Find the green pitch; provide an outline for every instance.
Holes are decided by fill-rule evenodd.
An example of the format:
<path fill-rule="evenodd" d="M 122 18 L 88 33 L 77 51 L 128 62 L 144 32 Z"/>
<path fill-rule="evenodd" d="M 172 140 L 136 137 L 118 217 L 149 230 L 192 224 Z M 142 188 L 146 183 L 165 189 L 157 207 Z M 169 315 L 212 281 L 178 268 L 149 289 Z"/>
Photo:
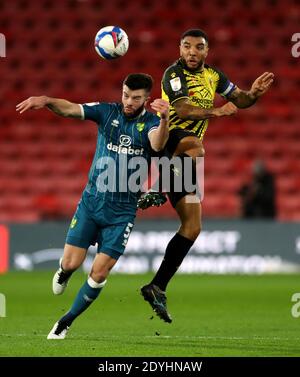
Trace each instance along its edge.
<path fill-rule="evenodd" d="M 139 295 L 139 287 L 149 280 L 149 276 L 111 275 L 105 288 L 99 297 L 86 312 L 75 321 L 66 339 L 61 341 L 46 340 L 46 336 L 56 321 L 70 306 L 85 277 L 80 271 L 73 276 L 65 295 L 55 297 L 51 292 L 52 272 L 35 272 L 33 273 L 11 273 L 0 276 L 0 292 L 6 295 L 6 318 L 0 318 L 0 356 L 192 356 L 196 357 L 207 356 L 300 356 L 299 328 L 300 318 L 294 318 L 291 314 L 292 303 L 291 298 L 293 294 L 300 291 L 299 277 L 295 275 L 287 276 L 215 276 L 177 275 L 170 285 L 168 292 L 168 306 L 173 318 L 173 324 L 166 324 L 153 315 L 149 305 Z"/>

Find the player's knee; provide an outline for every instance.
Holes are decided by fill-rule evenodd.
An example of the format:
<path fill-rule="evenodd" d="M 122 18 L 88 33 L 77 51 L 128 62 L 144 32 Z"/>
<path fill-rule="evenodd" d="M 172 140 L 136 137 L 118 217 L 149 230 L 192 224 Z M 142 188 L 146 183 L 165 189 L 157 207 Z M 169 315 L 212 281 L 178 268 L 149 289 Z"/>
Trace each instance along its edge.
<path fill-rule="evenodd" d="M 81 261 L 76 260 L 78 259 L 72 258 L 68 258 L 64 257 L 62 261 L 61 266 L 62 267 L 64 271 L 75 271 L 81 265 Z"/>
<path fill-rule="evenodd" d="M 201 227 L 199 226 L 194 226 L 194 227 L 190 229 L 190 236 L 189 238 L 193 240 L 196 240 L 199 235 L 201 231 Z"/>
<path fill-rule="evenodd" d="M 109 273 L 109 271 L 105 269 L 102 269 L 98 271 L 95 271 L 93 268 L 89 276 L 95 281 L 95 282 L 100 283 L 104 282 L 106 279 Z"/>
<path fill-rule="evenodd" d="M 184 224 L 182 224 L 181 228 L 181 232 L 185 237 L 194 241 L 195 240 L 196 240 L 199 235 L 201 231 L 201 225 L 200 223 L 196 223 L 188 222 Z"/>

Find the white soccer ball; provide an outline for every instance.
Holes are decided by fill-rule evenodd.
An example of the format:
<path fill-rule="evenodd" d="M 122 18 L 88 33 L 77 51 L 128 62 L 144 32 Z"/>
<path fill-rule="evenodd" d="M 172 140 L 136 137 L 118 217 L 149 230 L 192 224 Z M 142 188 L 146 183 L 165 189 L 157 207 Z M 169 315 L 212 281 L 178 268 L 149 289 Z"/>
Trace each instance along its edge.
<path fill-rule="evenodd" d="M 129 46 L 129 42 L 127 34 L 124 30 L 117 26 L 107 26 L 100 29 L 97 33 L 95 39 L 95 47 L 96 51 L 102 59 L 109 60 L 117 58 L 126 54 Z"/>

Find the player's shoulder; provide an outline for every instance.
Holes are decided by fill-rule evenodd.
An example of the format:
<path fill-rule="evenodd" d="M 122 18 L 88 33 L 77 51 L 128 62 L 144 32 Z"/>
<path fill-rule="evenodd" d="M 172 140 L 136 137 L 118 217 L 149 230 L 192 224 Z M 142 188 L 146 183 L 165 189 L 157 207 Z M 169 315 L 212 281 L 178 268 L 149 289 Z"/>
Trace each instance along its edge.
<path fill-rule="evenodd" d="M 121 112 L 123 111 L 123 105 L 121 103 L 113 102 L 111 103 L 107 103 L 110 107 L 112 109 L 116 111 Z"/>
<path fill-rule="evenodd" d="M 159 116 L 154 113 L 150 112 L 151 111 L 146 110 L 143 118 L 145 122 L 151 122 L 149 123 L 153 122 L 151 123 L 155 122 L 154 123 L 158 121 L 160 121 L 160 120 Z"/>
<path fill-rule="evenodd" d="M 110 114 L 113 113 L 122 113 L 122 104 L 114 102 L 102 102 L 101 105 L 102 111 L 103 111 Z"/>
<path fill-rule="evenodd" d="M 102 105 L 110 108 L 118 110 L 122 109 L 122 107 L 121 103 L 113 102 L 101 102 Z"/>
<path fill-rule="evenodd" d="M 205 63 L 204 65 L 204 69 L 209 72 L 212 73 L 216 74 L 216 75 L 220 76 L 224 75 L 223 71 L 216 67 Z"/>
<path fill-rule="evenodd" d="M 174 73 L 179 73 L 183 72 L 183 66 L 180 60 L 177 60 L 166 69 L 163 76 L 165 77 L 170 75 Z"/>
<path fill-rule="evenodd" d="M 100 101 L 97 101 L 93 102 L 86 102 L 82 104 L 89 107 L 95 107 L 93 106 L 102 107 L 115 107 L 120 104 L 116 103 L 112 103 Z"/>
<path fill-rule="evenodd" d="M 204 70 L 214 73 L 219 74 L 223 72 L 218 68 L 212 65 L 208 64 L 205 63 L 204 66 Z"/>

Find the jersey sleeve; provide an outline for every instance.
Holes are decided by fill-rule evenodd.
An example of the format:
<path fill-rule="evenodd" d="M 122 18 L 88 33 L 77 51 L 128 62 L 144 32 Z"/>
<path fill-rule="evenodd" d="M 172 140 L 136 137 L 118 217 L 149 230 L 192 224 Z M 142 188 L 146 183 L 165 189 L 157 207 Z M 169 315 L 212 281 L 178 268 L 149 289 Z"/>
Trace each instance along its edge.
<path fill-rule="evenodd" d="M 171 105 L 176 101 L 182 98 L 188 98 L 188 90 L 186 80 L 182 70 L 179 66 L 174 65 L 168 68 L 165 72 L 162 81 L 162 87 L 165 93 L 168 97 Z"/>
<path fill-rule="evenodd" d="M 151 123 L 150 121 L 147 127 L 147 135 L 149 136 L 150 133 L 158 128 L 160 124 L 160 117 L 156 115 L 153 114 L 152 119 Z"/>
<path fill-rule="evenodd" d="M 110 105 L 106 103 L 92 102 L 94 103 L 86 103 L 79 106 L 81 106 L 82 118 L 84 120 L 90 120 L 95 122 L 98 124 L 102 124 L 106 121 L 105 120 L 110 112 Z"/>
<path fill-rule="evenodd" d="M 234 89 L 236 89 L 236 85 L 229 80 L 225 74 L 221 71 L 214 68 L 214 70 L 218 73 L 219 77 L 219 79 L 216 91 L 219 94 L 223 97 L 226 98 L 231 94 Z"/>

